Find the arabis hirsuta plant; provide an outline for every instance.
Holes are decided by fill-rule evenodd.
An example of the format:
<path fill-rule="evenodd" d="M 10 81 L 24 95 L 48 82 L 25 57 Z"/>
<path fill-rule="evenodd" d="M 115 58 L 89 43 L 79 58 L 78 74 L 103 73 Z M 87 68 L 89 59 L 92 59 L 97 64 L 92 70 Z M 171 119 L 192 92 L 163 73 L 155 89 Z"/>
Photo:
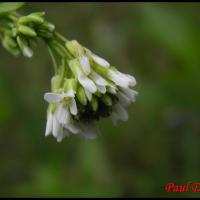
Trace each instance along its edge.
<path fill-rule="evenodd" d="M 51 80 L 51 91 L 44 94 L 44 98 L 49 105 L 47 111 L 47 119 L 45 135 L 53 135 L 59 143 L 65 137 L 74 134 L 91 139 L 95 138 L 99 131 L 96 123 L 102 118 L 111 117 L 115 125 L 118 120 L 124 121 L 128 120 L 128 114 L 125 108 L 132 102 L 136 100 L 137 93 L 133 88 L 136 84 L 136 79 L 132 76 L 118 71 L 116 67 L 112 65 L 106 60 L 100 57 L 85 47 L 75 40 L 70 41 L 56 31 L 54 25 L 46 20 L 44 12 L 35 12 L 25 16 L 20 15 L 16 10 L 21 7 L 24 3 L 0 3 L 0 39 L 4 48 L 9 52 L 15 56 L 22 54 L 24 56 L 30 58 L 33 56 L 33 50 L 37 45 L 37 39 L 40 38 L 45 42 L 53 63 L 54 70 L 54 74 Z"/>

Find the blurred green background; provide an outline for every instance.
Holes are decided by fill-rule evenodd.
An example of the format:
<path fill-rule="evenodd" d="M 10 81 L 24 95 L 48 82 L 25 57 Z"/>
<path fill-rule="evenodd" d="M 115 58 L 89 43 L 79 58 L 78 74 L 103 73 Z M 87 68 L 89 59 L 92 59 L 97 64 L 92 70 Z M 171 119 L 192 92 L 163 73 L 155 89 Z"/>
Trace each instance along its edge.
<path fill-rule="evenodd" d="M 88 140 L 80 139 L 73 135 L 59 144 L 53 137 L 44 138 L 47 105 L 43 99 L 43 93 L 50 90 L 50 79 L 53 73 L 53 69 L 51 61 L 44 43 L 40 42 L 33 58 L 13 57 L 1 47 L 0 52 L 0 188 L 0 196 L 82 197 L 133 197 L 200 196 L 198 193 L 166 193 L 165 186 L 167 182 L 184 183 L 188 181 L 200 182 L 200 42 L 200 3 L 194 3 L 170 3 L 52 3 L 29 3 L 18 11 L 25 15 L 35 11 L 46 11 L 48 20 L 55 24 L 57 31 L 65 35 L 69 39 L 76 39 L 82 44 L 118 67 L 121 72 L 133 74 L 136 78 L 138 83 L 135 89 L 140 93 L 136 102 L 129 107 L 129 119 L 127 123 L 119 122 L 117 126 L 113 126 L 111 120 L 107 119 L 100 122 L 101 135 L 95 140 Z"/>

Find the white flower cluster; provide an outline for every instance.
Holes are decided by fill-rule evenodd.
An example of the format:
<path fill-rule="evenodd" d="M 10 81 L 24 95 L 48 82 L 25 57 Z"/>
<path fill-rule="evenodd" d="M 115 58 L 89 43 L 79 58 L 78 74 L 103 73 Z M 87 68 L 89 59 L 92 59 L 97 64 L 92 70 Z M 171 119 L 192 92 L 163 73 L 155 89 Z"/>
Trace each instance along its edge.
<path fill-rule="evenodd" d="M 128 114 L 124 107 L 128 106 L 131 102 L 134 102 L 137 92 L 131 88 L 136 85 L 136 81 L 133 76 L 119 72 L 116 68 L 110 65 L 107 61 L 91 52 L 91 51 L 79 44 L 76 40 L 66 42 L 66 48 L 72 58 L 67 60 L 65 73 L 55 75 L 52 79 L 52 92 L 48 93 L 45 93 L 44 98 L 49 104 L 47 115 L 46 133 L 44 134 L 47 136 L 51 134 L 56 138 L 59 143 L 63 138 L 71 134 L 76 134 L 90 139 L 95 138 L 99 131 L 98 127 L 96 126 L 96 122 L 102 117 L 108 117 L 110 116 L 115 124 L 119 120 L 126 121 L 128 118 Z"/>

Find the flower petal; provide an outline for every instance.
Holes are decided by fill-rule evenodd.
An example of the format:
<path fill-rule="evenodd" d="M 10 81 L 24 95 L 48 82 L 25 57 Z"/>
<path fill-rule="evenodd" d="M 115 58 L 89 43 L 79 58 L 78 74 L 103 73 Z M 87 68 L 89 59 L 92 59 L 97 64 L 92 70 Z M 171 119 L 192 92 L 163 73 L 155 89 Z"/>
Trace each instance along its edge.
<path fill-rule="evenodd" d="M 119 71 L 109 70 L 109 78 L 117 85 L 123 88 L 128 88 L 129 84 L 129 80 L 128 78 L 123 76 Z"/>
<path fill-rule="evenodd" d="M 93 81 L 83 74 L 82 74 L 78 76 L 78 79 L 81 85 L 87 90 L 92 93 L 95 93 L 97 89 L 96 86 Z"/>
<path fill-rule="evenodd" d="M 117 114 L 115 113 L 117 112 L 112 112 L 111 117 L 113 124 L 116 125 L 119 118 Z"/>
<path fill-rule="evenodd" d="M 127 121 L 128 119 L 128 114 L 126 110 L 124 108 L 120 103 L 116 103 L 118 104 L 115 104 L 113 109 L 114 111 L 114 113 L 115 111 L 119 119 L 121 119 L 123 121 Z"/>
<path fill-rule="evenodd" d="M 71 114 L 76 115 L 78 111 L 77 112 L 77 107 L 75 99 L 73 98 L 71 101 L 70 106 L 70 110 Z"/>
<path fill-rule="evenodd" d="M 99 129 L 93 124 L 86 124 L 88 125 L 81 123 L 79 125 L 81 130 L 81 134 L 84 136 L 86 137 L 84 138 L 91 139 L 95 139 L 96 137 L 99 133 Z"/>
<path fill-rule="evenodd" d="M 106 87 L 105 86 L 97 85 L 96 86 L 98 91 L 101 93 L 105 94 L 106 92 Z"/>
<path fill-rule="evenodd" d="M 130 105 L 131 99 L 128 97 L 123 93 L 119 91 L 117 94 L 117 96 L 119 100 L 119 101 L 123 106 L 127 106 L 129 103 Z"/>
<path fill-rule="evenodd" d="M 109 68 L 110 64 L 104 59 L 92 53 L 91 55 L 94 61 L 98 64 L 106 68 Z"/>
<path fill-rule="evenodd" d="M 94 81 L 95 83 L 101 86 L 106 86 L 107 85 L 107 81 L 101 76 L 97 73 L 93 71 L 92 70 L 90 77 L 91 75 L 91 77 Z"/>
<path fill-rule="evenodd" d="M 61 133 L 62 135 L 62 128 L 57 119 L 55 118 L 57 117 L 53 117 L 53 129 L 52 133 L 55 138 L 57 138 Z"/>
<path fill-rule="evenodd" d="M 136 99 L 135 97 L 138 95 L 138 92 L 129 88 L 124 89 L 126 88 L 121 88 L 121 89 L 126 96 L 130 98 L 133 103 Z"/>
<path fill-rule="evenodd" d="M 85 93 L 88 100 L 91 101 L 92 99 L 92 93 L 91 93 L 87 90 L 85 90 Z"/>
<path fill-rule="evenodd" d="M 57 119 L 60 124 L 65 124 L 69 122 L 69 117 L 70 119 L 69 113 L 67 107 L 62 104 L 59 104 L 59 105 L 55 113 L 55 115 Z"/>
<path fill-rule="evenodd" d="M 80 132 L 80 129 L 71 123 L 67 123 L 69 124 L 65 124 L 64 127 L 70 131 L 71 133 L 76 134 Z"/>
<path fill-rule="evenodd" d="M 48 103 L 58 103 L 62 98 L 60 94 L 52 93 L 45 93 L 44 98 Z"/>
<path fill-rule="evenodd" d="M 70 90 L 66 92 L 61 94 L 62 99 L 66 97 L 69 97 L 74 98 L 75 94 L 73 90 Z"/>
<path fill-rule="evenodd" d="M 88 75 L 89 74 L 91 70 L 89 60 L 86 56 L 81 56 L 79 60 L 80 60 L 80 64 L 82 68 L 86 75 L 87 74 Z"/>
<path fill-rule="evenodd" d="M 26 57 L 31 58 L 33 56 L 33 52 L 28 46 L 24 46 L 23 51 L 23 55 Z"/>
<path fill-rule="evenodd" d="M 51 134 L 53 126 L 53 115 L 50 110 L 48 113 L 46 127 L 45 136 L 47 136 Z"/>

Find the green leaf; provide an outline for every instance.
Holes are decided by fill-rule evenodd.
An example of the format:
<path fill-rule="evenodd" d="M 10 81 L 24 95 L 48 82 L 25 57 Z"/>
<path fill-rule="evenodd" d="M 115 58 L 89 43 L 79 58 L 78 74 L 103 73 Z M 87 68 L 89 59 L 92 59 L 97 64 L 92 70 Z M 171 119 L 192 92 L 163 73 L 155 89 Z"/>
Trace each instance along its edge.
<path fill-rule="evenodd" d="M 11 12 L 16 10 L 23 6 L 25 3 L 21 2 L 9 3 L 11 2 L 7 3 L 0 3 L 0 15 L 3 14 L 8 13 L 6 12 Z"/>

